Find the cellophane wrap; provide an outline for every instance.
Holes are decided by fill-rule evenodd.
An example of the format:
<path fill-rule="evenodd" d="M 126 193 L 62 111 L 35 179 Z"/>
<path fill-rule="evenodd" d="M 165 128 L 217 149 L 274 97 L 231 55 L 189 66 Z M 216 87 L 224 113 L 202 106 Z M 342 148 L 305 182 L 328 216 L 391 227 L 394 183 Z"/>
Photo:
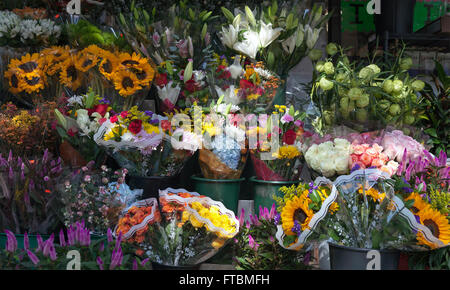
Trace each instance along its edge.
<path fill-rule="evenodd" d="M 326 240 L 334 243 L 352 247 L 382 249 L 391 248 L 413 250 L 425 250 L 426 248 L 418 245 L 416 237 L 420 234 L 430 244 L 437 248 L 449 246 L 433 235 L 430 229 L 418 222 L 411 210 L 407 208 L 401 199 L 394 194 L 394 190 L 389 181 L 389 175 L 385 172 L 375 169 L 367 169 L 365 170 L 358 170 L 348 175 L 338 177 L 332 184 L 332 190 L 330 194 L 324 201 L 321 208 L 312 218 L 309 224 L 309 228 L 300 233 L 295 243 L 286 247 L 282 244 L 285 237 L 283 228 L 279 225 L 276 236 L 281 246 L 291 250 L 298 250 L 313 242 Z M 332 183 L 325 178 L 321 177 L 315 180 L 316 185 Z M 334 214 L 329 211 L 330 206 L 336 202 L 340 208 Z"/>
<path fill-rule="evenodd" d="M 223 204 L 194 192 L 189 192 L 183 189 L 169 189 L 160 191 L 159 204 L 153 217 L 147 217 L 136 227 L 130 227 L 131 234 L 125 233 L 123 236 L 125 240 L 135 244 L 151 261 L 166 265 L 174 266 L 193 265 L 201 263 L 215 255 L 222 246 L 239 232 L 239 222 L 232 211 L 228 210 Z M 154 204 L 156 199 L 149 199 L 146 204 Z M 116 235 L 120 229 L 121 220 L 116 230 Z M 139 206 L 144 203 L 140 201 L 135 206 Z M 126 211 L 123 216 L 126 217 Z"/>
<path fill-rule="evenodd" d="M 204 178 L 211 179 L 239 179 L 241 176 L 246 163 L 248 154 L 242 149 L 241 153 L 237 168 L 233 169 L 228 166 L 215 154 L 211 150 L 205 149 L 199 149 L 199 165 Z"/>

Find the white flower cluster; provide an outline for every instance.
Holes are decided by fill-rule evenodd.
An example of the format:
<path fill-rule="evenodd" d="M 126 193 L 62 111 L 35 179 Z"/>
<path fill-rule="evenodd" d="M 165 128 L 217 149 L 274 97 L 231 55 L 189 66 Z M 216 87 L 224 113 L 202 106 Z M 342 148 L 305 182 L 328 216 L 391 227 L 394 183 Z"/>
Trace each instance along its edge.
<path fill-rule="evenodd" d="M 0 39 L 3 38 L 7 40 L 17 39 L 24 44 L 40 42 L 45 43 L 49 43 L 52 37 L 56 39 L 60 36 L 62 28 L 52 20 L 48 19 L 42 19 L 38 20 L 30 19 L 22 19 L 17 15 L 8 11 L 0 11 Z"/>
<path fill-rule="evenodd" d="M 311 168 L 316 171 L 321 173 L 326 177 L 331 177 L 336 174 L 342 175 L 348 173 L 349 169 L 349 162 L 351 151 L 351 147 L 349 142 L 344 139 L 336 138 L 334 142 L 330 141 L 325 142 L 318 145 L 316 144 L 312 145 L 307 151 L 305 155 L 306 161 Z"/>

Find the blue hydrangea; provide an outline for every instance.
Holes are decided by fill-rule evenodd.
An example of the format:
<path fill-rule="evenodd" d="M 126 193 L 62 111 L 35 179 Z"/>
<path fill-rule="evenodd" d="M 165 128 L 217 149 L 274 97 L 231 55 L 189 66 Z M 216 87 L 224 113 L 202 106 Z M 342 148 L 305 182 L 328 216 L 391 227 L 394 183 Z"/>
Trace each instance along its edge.
<path fill-rule="evenodd" d="M 241 156 L 241 148 L 239 143 L 235 140 L 231 138 L 222 135 L 215 138 L 215 139 L 211 144 L 213 149 L 212 152 L 225 164 L 230 168 L 234 170 L 238 168 L 239 163 Z"/>

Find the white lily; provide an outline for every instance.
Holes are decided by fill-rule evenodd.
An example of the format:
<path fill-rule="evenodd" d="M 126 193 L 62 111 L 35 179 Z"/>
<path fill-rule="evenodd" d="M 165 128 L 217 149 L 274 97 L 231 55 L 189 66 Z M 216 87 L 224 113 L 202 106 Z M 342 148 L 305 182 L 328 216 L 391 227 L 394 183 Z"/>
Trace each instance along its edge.
<path fill-rule="evenodd" d="M 313 30 L 308 24 L 305 28 L 307 39 L 306 37 L 306 42 L 307 46 L 309 49 L 313 49 L 315 46 L 318 40 L 322 28 L 318 29 L 314 28 Z"/>
<path fill-rule="evenodd" d="M 228 68 L 231 75 L 233 79 L 236 79 L 242 74 L 243 70 L 243 69 L 240 63 L 240 56 L 238 55 L 236 55 L 234 61 L 234 63 Z"/>
<path fill-rule="evenodd" d="M 283 50 L 290 55 L 291 55 L 296 47 L 296 43 L 298 35 L 298 29 L 296 32 L 287 39 L 281 43 L 282 45 Z"/>
<path fill-rule="evenodd" d="M 220 88 L 221 87 L 215 86 L 216 91 L 219 96 L 224 96 L 223 102 L 226 103 L 231 103 L 231 104 L 236 106 L 240 104 L 241 103 L 241 99 L 239 97 L 235 92 L 235 89 L 234 84 L 227 89 L 225 91 Z"/>
<path fill-rule="evenodd" d="M 271 23 L 267 24 L 265 24 L 262 20 L 261 23 L 261 27 L 259 33 L 259 44 L 260 48 L 265 48 L 268 46 L 275 40 L 279 37 L 283 29 L 281 28 L 277 28 L 273 29 Z"/>
<path fill-rule="evenodd" d="M 223 44 L 228 47 L 231 48 L 234 46 L 238 39 L 238 37 L 239 29 L 235 28 L 234 26 L 230 24 L 228 28 L 222 27 L 222 30 L 220 38 Z"/>
<path fill-rule="evenodd" d="M 250 31 L 246 31 L 243 35 L 245 39 L 243 42 L 238 42 L 234 44 L 233 48 L 237 51 L 253 59 L 255 59 L 259 48 L 259 44 L 260 42 L 259 37 L 259 33 L 254 31 L 248 30 Z"/>
<path fill-rule="evenodd" d="M 158 91 L 158 95 L 162 101 L 168 100 L 170 103 L 175 104 L 177 102 L 181 89 L 179 85 L 173 87 L 173 81 L 170 81 L 168 84 L 161 89 L 158 85 L 157 87 Z"/>

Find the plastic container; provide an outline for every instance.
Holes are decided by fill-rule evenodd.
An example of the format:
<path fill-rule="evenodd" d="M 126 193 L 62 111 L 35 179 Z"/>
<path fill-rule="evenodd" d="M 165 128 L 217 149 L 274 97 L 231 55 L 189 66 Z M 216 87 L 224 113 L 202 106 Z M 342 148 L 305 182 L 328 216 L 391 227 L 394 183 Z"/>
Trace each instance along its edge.
<path fill-rule="evenodd" d="M 158 199 L 159 197 L 159 191 L 170 187 L 174 188 L 178 188 L 178 176 L 152 176 L 148 177 L 138 176 L 127 176 L 127 182 L 128 186 L 132 189 L 144 189 L 143 195 L 139 198 L 142 200 L 154 197 Z"/>
<path fill-rule="evenodd" d="M 191 176 L 191 178 L 194 182 L 194 191 L 199 193 L 199 194 L 207 196 L 214 200 L 219 201 L 223 203 L 227 209 L 231 210 L 237 215 L 240 192 L 241 185 L 245 178 L 235 179 L 225 179 L 221 180 L 215 179 L 208 179 L 196 176 Z"/>
<path fill-rule="evenodd" d="M 281 198 L 284 194 L 278 190 L 285 186 L 289 187 L 293 185 L 298 185 L 301 181 L 266 181 L 257 179 L 255 176 L 250 178 L 250 182 L 252 183 L 253 187 L 253 196 L 255 213 L 259 213 L 259 206 L 266 207 L 270 209 L 275 201 L 273 198 L 273 194 Z"/>
<path fill-rule="evenodd" d="M 368 252 L 372 250 L 370 249 L 356 248 L 343 246 L 330 243 L 329 244 L 330 266 L 331 270 L 369 270 L 373 268 L 372 264 L 376 264 L 375 258 L 372 256 L 367 257 Z M 380 255 L 379 266 L 379 270 L 397 270 L 398 268 L 400 256 L 400 251 L 396 250 L 379 250 Z"/>

